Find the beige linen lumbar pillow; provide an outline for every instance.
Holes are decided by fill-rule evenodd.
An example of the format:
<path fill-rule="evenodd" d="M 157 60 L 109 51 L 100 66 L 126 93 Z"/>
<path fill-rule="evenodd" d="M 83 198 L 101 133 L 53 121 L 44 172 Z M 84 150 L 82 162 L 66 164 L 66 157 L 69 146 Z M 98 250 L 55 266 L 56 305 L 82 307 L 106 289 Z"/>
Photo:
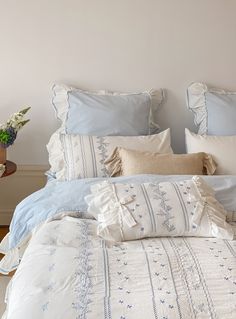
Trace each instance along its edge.
<path fill-rule="evenodd" d="M 149 152 L 145 152 L 127 149 L 121 147 L 117 147 L 109 158 L 105 162 L 106 167 L 112 177 L 119 176 L 124 176 L 142 174 L 178 175 L 211 175 L 215 173 L 216 165 L 211 156 L 205 153 L 185 154 L 162 154 Z"/>

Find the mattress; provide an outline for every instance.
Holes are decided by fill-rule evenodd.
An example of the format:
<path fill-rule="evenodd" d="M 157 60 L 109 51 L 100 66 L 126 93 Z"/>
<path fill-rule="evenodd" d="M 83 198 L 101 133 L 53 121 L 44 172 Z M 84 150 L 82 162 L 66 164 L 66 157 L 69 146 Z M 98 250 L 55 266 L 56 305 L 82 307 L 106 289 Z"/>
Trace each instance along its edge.
<path fill-rule="evenodd" d="M 213 238 L 155 238 L 119 243 L 106 242 L 96 235 L 96 220 L 76 218 L 64 215 L 64 217 L 46 222 L 35 232 L 26 250 L 19 266 L 9 285 L 6 297 L 7 309 L 3 317 L 5 319 L 24 319 L 28 318 L 41 319 L 57 318 L 70 319 L 136 319 L 140 318 L 167 319 L 211 318 L 230 319 L 236 318 L 236 241 L 221 240 Z"/>

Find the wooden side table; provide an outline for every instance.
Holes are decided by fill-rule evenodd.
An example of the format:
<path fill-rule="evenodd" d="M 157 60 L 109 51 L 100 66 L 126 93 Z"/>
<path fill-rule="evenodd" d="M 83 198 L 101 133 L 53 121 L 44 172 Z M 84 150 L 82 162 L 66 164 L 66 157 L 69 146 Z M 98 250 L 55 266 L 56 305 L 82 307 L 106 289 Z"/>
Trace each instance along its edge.
<path fill-rule="evenodd" d="M 7 160 L 5 166 L 5 171 L 1 177 L 1 178 L 11 175 L 16 172 L 17 168 L 17 166 L 14 162 L 10 161 Z"/>

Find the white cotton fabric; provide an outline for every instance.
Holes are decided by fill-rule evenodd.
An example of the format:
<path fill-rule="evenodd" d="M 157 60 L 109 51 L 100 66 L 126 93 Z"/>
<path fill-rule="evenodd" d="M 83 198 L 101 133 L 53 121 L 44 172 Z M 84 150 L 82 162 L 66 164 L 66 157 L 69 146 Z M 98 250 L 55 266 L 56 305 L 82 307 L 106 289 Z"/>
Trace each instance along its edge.
<path fill-rule="evenodd" d="M 110 156 L 116 147 L 124 147 L 135 150 L 147 151 L 157 153 L 173 153 L 171 146 L 170 129 L 168 129 L 158 134 L 143 136 L 107 136 L 103 137 L 93 136 L 87 136 L 67 134 L 57 133 L 53 134 L 47 146 L 49 157 L 49 162 L 51 166 L 51 172 L 55 173 L 57 180 L 71 180 L 80 178 L 103 177 L 108 177 L 109 173 L 104 164 L 105 160 Z"/>
<path fill-rule="evenodd" d="M 215 173 L 217 175 L 236 175 L 236 136 L 219 136 L 199 135 L 192 132 L 185 128 L 185 138 L 187 154 L 188 153 L 206 152 L 211 155 L 213 159 L 217 166 Z"/>
<path fill-rule="evenodd" d="M 205 93 L 207 92 L 207 88 L 206 84 L 200 83 L 193 83 L 188 87 L 187 92 L 187 105 L 190 110 L 194 113 L 194 122 L 197 127 L 198 125 L 198 133 L 201 134 L 205 134 L 207 131 L 207 110 L 205 100 Z"/>
<path fill-rule="evenodd" d="M 226 221 L 226 217 L 227 213 L 221 204 L 214 197 L 214 190 L 208 186 L 204 180 L 198 176 L 194 176 L 191 180 L 183 181 L 174 183 L 170 182 L 157 183 L 129 184 L 111 183 L 107 181 L 97 184 L 91 187 L 91 194 L 86 197 L 88 205 L 88 212 L 94 216 L 99 222 L 97 234 L 107 240 L 121 241 L 132 240 L 148 237 L 177 236 L 214 237 L 228 239 L 233 239 L 232 227 Z"/>
<path fill-rule="evenodd" d="M 33 236 L 18 269 L 10 282 L 6 295 L 7 308 L 3 319 L 49 319 L 60 318 L 73 319 L 77 318 L 96 319 L 119 318 L 137 319 L 146 318 L 150 319 L 163 318 L 177 319 L 202 318 L 214 318 L 231 319 L 236 317 L 235 297 L 236 291 L 235 279 L 236 275 L 236 264 L 235 260 L 236 242 L 211 238 L 155 238 L 118 243 L 113 243 L 105 241 L 96 235 L 97 221 L 66 217 L 61 220 L 52 221 L 43 225 Z"/>

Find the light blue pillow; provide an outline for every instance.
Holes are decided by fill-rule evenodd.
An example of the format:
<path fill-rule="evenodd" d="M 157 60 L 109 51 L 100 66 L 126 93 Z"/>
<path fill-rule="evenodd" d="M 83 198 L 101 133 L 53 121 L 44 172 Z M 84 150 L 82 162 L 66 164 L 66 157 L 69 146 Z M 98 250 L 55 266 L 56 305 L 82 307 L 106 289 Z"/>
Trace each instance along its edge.
<path fill-rule="evenodd" d="M 56 112 L 57 118 L 62 121 L 61 131 L 65 133 L 72 134 L 103 136 L 111 135 L 132 136 L 153 134 L 159 131 L 159 127 L 156 121 L 156 111 L 163 99 L 163 91 L 161 90 L 139 93 L 117 93 L 101 91 L 97 92 L 89 92 L 61 85 L 55 85 L 53 88 L 53 104 Z"/>
<path fill-rule="evenodd" d="M 227 136 L 236 135 L 236 92 L 228 92 L 223 90 L 217 89 L 208 88 L 205 84 L 201 83 L 192 83 L 189 87 L 187 91 L 187 101 L 189 109 L 194 113 L 194 123 L 199 127 L 198 134 L 204 134 L 220 136 Z"/>

